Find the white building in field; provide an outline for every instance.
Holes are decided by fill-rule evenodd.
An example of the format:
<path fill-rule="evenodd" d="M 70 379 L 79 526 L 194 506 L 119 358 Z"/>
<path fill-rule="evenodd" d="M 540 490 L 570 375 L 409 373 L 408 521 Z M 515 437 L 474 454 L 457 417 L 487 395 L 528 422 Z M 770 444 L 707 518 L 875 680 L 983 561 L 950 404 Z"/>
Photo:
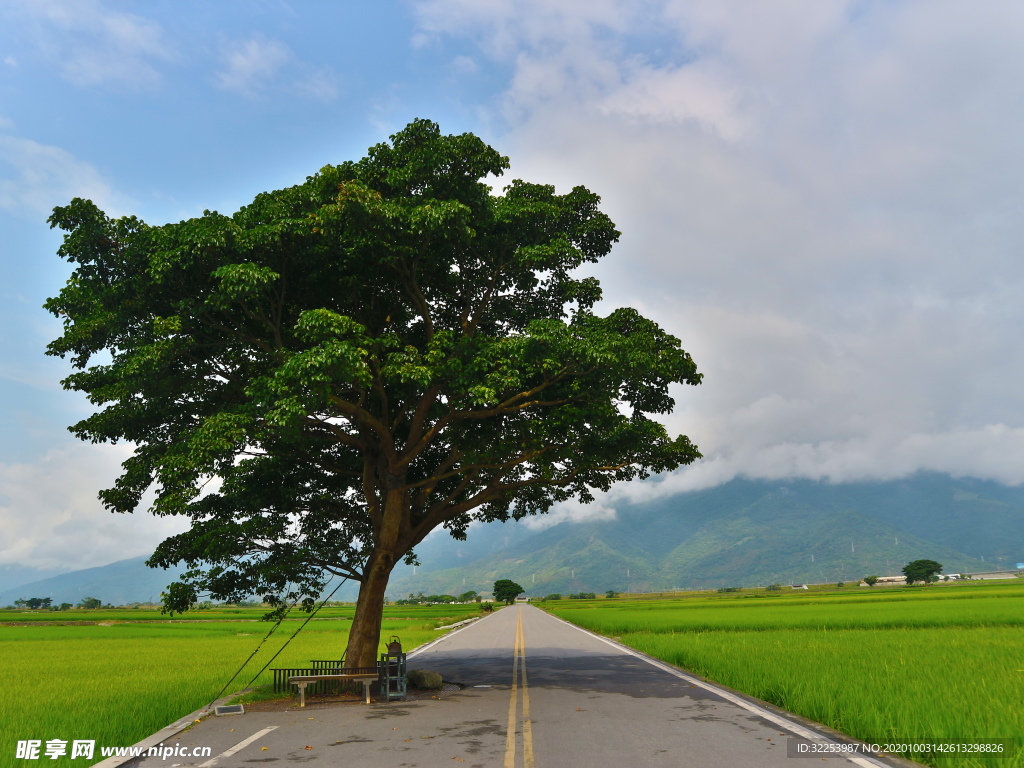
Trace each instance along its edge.
<path fill-rule="evenodd" d="M 906 576 L 885 576 L 877 578 L 876 586 L 883 586 L 906 585 Z M 859 585 L 862 586 L 870 586 L 862 580 Z"/>

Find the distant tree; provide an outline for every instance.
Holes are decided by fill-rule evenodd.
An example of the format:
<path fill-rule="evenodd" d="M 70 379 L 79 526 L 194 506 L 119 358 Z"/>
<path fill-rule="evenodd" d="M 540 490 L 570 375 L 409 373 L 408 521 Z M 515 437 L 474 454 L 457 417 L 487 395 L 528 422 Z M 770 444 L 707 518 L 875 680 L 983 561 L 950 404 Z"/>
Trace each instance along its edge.
<path fill-rule="evenodd" d="M 879 581 L 879 576 L 875 575 L 867 576 L 862 580 L 870 587 L 872 587 Z"/>
<path fill-rule="evenodd" d="M 474 601 L 477 597 L 477 592 L 474 590 L 470 590 L 463 593 L 458 596 L 458 602 L 470 602 Z"/>
<path fill-rule="evenodd" d="M 916 582 L 928 583 L 937 580 L 938 575 L 943 570 L 943 565 L 933 560 L 923 559 L 919 559 L 911 562 L 904 566 L 902 571 L 906 578 L 908 584 L 912 584 Z"/>
<path fill-rule="evenodd" d="M 592 592 L 580 592 L 575 594 L 569 594 L 567 599 L 578 599 L 576 600 L 594 599 L 596 598 L 596 594 Z"/>
<path fill-rule="evenodd" d="M 101 600 L 93 597 L 86 597 L 78 603 L 78 608 L 89 609 L 97 609 L 101 608 L 102 604 Z"/>
<path fill-rule="evenodd" d="M 61 611 L 65 611 L 73 607 L 71 603 L 63 602 L 58 606 L 57 610 Z"/>
<path fill-rule="evenodd" d="M 551 593 L 546 596 L 544 600 L 561 600 L 563 596 L 559 593 Z"/>
<path fill-rule="evenodd" d="M 619 594 L 613 590 L 609 590 L 605 593 L 605 597 L 609 599 L 616 598 L 620 595 Z"/>
<path fill-rule="evenodd" d="M 840 581 L 838 582 L 837 583 L 837 587 L 840 588 L 844 587 L 845 586 L 845 582 Z"/>
<path fill-rule="evenodd" d="M 33 610 L 43 608 L 49 608 L 53 598 L 44 598 L 32 597 L 34 598 L 16 600 L 14 603 L 20 607 L 26 607 Z"/>
<path fill-rule="evenodd" d="M 14 606 L 17 608 L 22 608 L 26 607 L 26 600 L 19 598 L 14 601 Z"/>
<path fill-rule="evenodd" d="M 492 592 L 494 596 L 495 600 L 509 604 L 513 603 L 515 598 L 524 593 L 525 590 L 518 584 L 508 579 L 502 579 L 495 582 Z"/>
<path fill-rule="evenodd" d="M 768 591 L 781 591 L 782 587 L 781 583 L 774 583 L 767 586 L 766 589 Z"/>

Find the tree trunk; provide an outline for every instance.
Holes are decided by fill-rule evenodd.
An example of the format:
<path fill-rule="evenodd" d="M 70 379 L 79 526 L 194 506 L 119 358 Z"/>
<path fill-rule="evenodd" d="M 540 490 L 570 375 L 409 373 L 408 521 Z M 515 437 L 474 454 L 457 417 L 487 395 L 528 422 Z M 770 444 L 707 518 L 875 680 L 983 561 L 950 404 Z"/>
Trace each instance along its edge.
<path fill-rule="evenodd" d="M 365 577 L 360 587 L 355 613 L 350 631 L 344 664 L 349 667 L 367 667 L 376 665 L 381 632 L 382 614 L 386 589 L 392 568 L 393 559 L 389 557 L 379 557 L 375 554 L 374 561 L 367 569 Z"/>
<path fill-rule="evenodd" d="M 345 658 L 345 666 L 356 667 L 376 665 L 379 644 L 385 592 L 392 571 L 398 559 L 404 555 L 407 548 L 400 543 L 400 536 L 405 523 L 408 504 L 408 495 L 404 488 L 404 478 L 389 475 L 387 492 L 380 526 L 375 532 L 376 540 L 374 550 L 367 563 L 360 589 Z"/>

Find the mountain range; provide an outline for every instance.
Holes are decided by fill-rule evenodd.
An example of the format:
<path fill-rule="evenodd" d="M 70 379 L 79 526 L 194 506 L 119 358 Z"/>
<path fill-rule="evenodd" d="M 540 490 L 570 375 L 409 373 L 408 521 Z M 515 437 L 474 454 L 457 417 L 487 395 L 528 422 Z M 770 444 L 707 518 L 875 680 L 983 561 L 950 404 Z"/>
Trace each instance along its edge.
<path fill-rule="evenodd" d="M 987 481 L 922 473 L 901 480 L 835 484 L 806 480 L 781 481 L 737 479 L 714 488 L 677 494 L 645 502 L 618 505 L 613 518 L 538 527 L 539 518 L 507 524 L 495 523 L 472 525 L 466 541 L 455 541 L 443 531 L 434 532 L 417 549 L 419 567 L 400 565 L 393 574 L 388 594 L 393 599 L 412 594 L 458 594 L 471 589 L 487 593 L 497 578 L 511 578 L 532 594 L 617 591 L 626 592 L 856 580 L 870 574 L 897 574 L 907 561 L 925 558 L 943 563 L 946 573 L 997 570 L 1024 562 L 1024 489 Z M 76 602 L 89 595 L 113 604 L 153 601 L 177 573 L 146 568 L 142 557 L 37 581 L 0 592 L 0 606 L 22 597 L 52 597 L 55 603 Z M 335 600 L 353 600 L 358 585 L 346 582 L 334 595 Z"/>

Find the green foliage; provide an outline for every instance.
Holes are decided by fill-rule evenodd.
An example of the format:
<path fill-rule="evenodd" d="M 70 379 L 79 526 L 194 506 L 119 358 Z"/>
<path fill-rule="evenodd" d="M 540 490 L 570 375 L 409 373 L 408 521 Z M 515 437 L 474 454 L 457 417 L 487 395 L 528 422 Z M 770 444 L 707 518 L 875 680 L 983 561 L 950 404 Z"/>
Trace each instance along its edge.
<path fill-rule="evenodd" d="M 925 559 L 920 559 L 911 562 L 904 566 L 902 570 L 909 585 L 915 582 L 927 583 L 936 581 L 943 568 L 943 565 L 933 560 Z"/>
<path fill-rule="evenodd" d="M 781 591 L 783 586 L 779 583 L 773 583 L 765 587 L 766 591 Z"/>
<path fill-rule="evenodd" d="M 55 210 L 48 221 L 66 232 L 59 254 L 75 266 L 68 284 L 45 307 L 63 321 L 63 334 L 47 348 L 76 367 L 63 386 L 86 394 L 97 412 L 70 428 L 83 441 L 128 443 L 134 448 L 114 486 L 100 493 L 106 508 L 131 513 L 155 485 L 154 515 L 188 517 L 191 530 L 164 540 L 148 563 L 157 568 L 184 562 L 192 569 L 162 597 L 171 612 L 186 610 L 205 596 L 231 602 L 264 595 L 272 607 L 299 600 L 307 609 L 332 574 L 363 581 L 368 611 L 378 611 L 391 568 L 439 525 L 461 539 L 472 520 L 504 520 L 538 514 L 573 496 L 589 503 L 593 490 L 685 465 L 700 455 L 685 436 L 672 437 L 651 415 L 671 412 L 670 384 L 698 384 L 701 376 L 678 340 L 628 307 L 601 318 L 591 310 L 602 294 L 595 279 L 579 276 L 579 268 L 606 256 L 619 235 L 594 194 L 581 186 L 559 195 L 552 186 L 513 181 L 497 196 L 481 179 L 502 174 L 509 161 L 473 135 L 446 136 L 430 121 L 417 120 L 357 161 L 326 166 L 298 186 L 262 194 L 230 217 L 213 211 L 185 221 L 153 227 L 132 216 L 112 220 L 89 201 L 78 199 Z"/>
<path fill-rule="evenodd" d="M 469 602 L 476 601 L 478 597 L 478 593 L 474 590 L 469 590 L 459 595 L 457 599 L 460 602 Z"/>
<path fill-rule="evenodd" d="M 612 590 L 608 590 L 605 594 L 605 598 L 610 599 L 617 598 L 620 594 Z"/>
<path fill-rule="evenodd" d="M 438 595 L 424 595 L 421 593 L 417 596 L 395 601 L 395 605 L 419 605 L 442 604 L 448 604 L 465 601 L 448 594 Z"/>
<path fill-rule="evenodd" d="M 51 608 L 52 598 L 42 598 L 34 597 L 32 598 L 15 600 L 15 606 L 18 607 L 28 608 L 33 610 L 40 609 L 46 609 Z"/>
<path fill-rule="evenodd" d="M 580 593 L 568 594 L 567 597 L 568 599 L 573 600 L 589 600 L 596 599 L 596 594 L 592 592 L 578 592 Z"/>
<path fill-rule="evenodd" d="M 78 608 L 89 609 L 98 609 L 102 607 L 102 603 L 100 599 L 92 597 L 84 597 L 78 604 Z"/>
<path fill-rule="evenodd" d="M 872 576 L 867 576 L 863 578 L 864 583 L 870 587 L 872 587 L 877 583 L 879 579 L 879 575 L 870 575 Z"/>
<path fill-rule="evenodd" d="M 441 674 L 435 671 L 418 669 L 408 670 L 407 677 L 409 685 L 420 690 L 440 690 L 443 686 L 443 680 Z"/>
<path fill-rule="evenodd" d="M 561 600 L 563 596 L 559 593 L 553 593 L 546 595 L 545 600 Z"/>
<path fill-rule="evenodd" d="M 507 579 L 496 580 L 492 591 L 495 601 L 504 602 L 510 605 L 520 595 L 525 591 L 519 584 Z"/>

